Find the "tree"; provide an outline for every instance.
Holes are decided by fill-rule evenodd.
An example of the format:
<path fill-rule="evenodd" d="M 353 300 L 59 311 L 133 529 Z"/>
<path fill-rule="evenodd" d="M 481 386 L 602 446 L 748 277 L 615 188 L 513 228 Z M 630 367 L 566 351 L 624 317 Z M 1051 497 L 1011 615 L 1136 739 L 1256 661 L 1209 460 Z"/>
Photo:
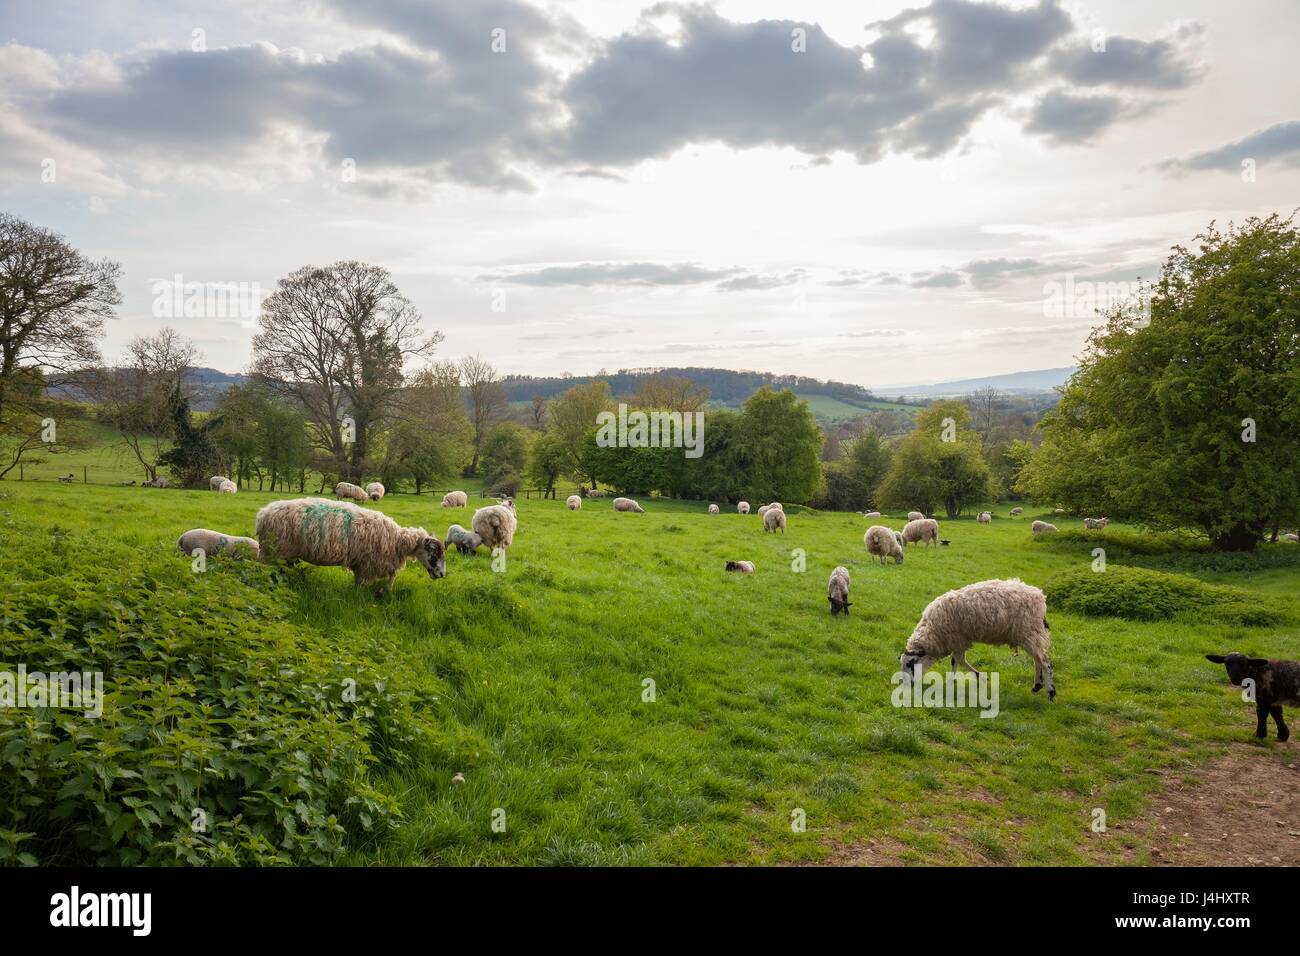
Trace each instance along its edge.
<path fill-rule="evenodd" d="M 529 411 L 530 415 L 530 426 L 536 430 L 541 431 L 545 430 L 547 419 L 547 400 L 545 396 L 541 395 L 534 395 L 532 399 Z"/>
<path fill-rule="evenodd" d="M 989 386 L 971 393 L 966 400 L 971 412 L 975 428 L 985 445 L 989 442 L 994 428 L 998 425 L 999 414 L 1005 405 L 1006 396 L 995 387 Z"/>
<path fill-rule="evenodd" d="M 496 425 L 484 437 L 481 453 L 482 471 L 490 487 L 502 483 L 505 478 L 512 476 L 517 481 L 526 467 L 528 451 L 527 431 L 516 424 L 506 422 Z"/>
<path fill-rule="evenodd" d="M 220 466 L 219 452 L 210 435 L 210 430 L 219 427 L 220 420 L 213 418 L 198 424 L 192 420 L 190 402 L 183 390 L 181 381 L 178 377 L 173 383 L 168 405 L 174 443 L 158 458 L 158 464 L 167 466 L 176 482 L 185 487 L 206 487 L 208 480 Z"/>
<path fill-rule="evenodd" d="M 948 518 L 957 518 L 968 505 L 995 497 L 995 491 L 988 466 L 984 459 L 979 435 L 974 429 L 969 408 L 962 402 L 941 400 L 918 414 L 915 430 L 896 443 L 890 467 L 878 491 L 879 501 L 887 507 L 916 509 L 931 515 L 938 504 L 943 504 Z"/>
<path fill-rule="evenodd" d="M 487 361 L 476 355 L 462 358 L 459 369 L 469 406 L 471 423 L 473 427 L 473 454 L 469 468 L 471 474 L 477 473 L 483 441 L 489 428 L 497 421 L 506 406 L 506 393 L 498 379 L 496 369 Z"/>
<path fill-rule="evenodd" d="M 555 486 L 560 477 L 565 474 L 569 461 L 568 451 L 558 436 L 552 433 L 544 433 L 535 440 L 532 447 L 526 474 L 529 481 L 544 490 L 544 497 L 556 498 Z"/>
<path fill-rule="evenodd" d="M 825 475 L 826 488 L 822 500 L 824 507 L 834 510 L 865 510 L 875 505 L 875 492 L 889 470 L 890 451 L 880 435 L 874 432 L 867 432 L 850 442 L 843 458 L 827 467 Z"/>
<path fill-rule="evenodd" d="M 590 451 L 593 446 L 587 442 L 588 434 L 596 428 L 599 413 L 610 409 L 613 403 L 608 382 L 596 378 L 590 382 L 573 386 L 550 403 L 550 413 L 553 433 L 566 449 L 569 461 L 567 471 L 580 482 L 589 481 L 594 490 L 597 482 Z"/>
<path fill-rule="evenodd" d="M 733 460 L 747 493 L 756 500 L 806 502 L 818 492 L 823 481 L 820 455 L 822 435 L 807 403 L 789 390 L 774 391 L 765 385 L 749 397 L 743 405 L 733 436 Z"/>
<path fill-rule="evenodd" d="M 638 408 L 682 412 L 696 411 L 704 408 L 710 396 L 709 388 L 697 386 L 690 378 L 659 374 L 643 380 L 638 390 L 628 402 L 629 406 Z"/>
<path fill-rule="evenodd" d="M 461 392 L 459 367 L 455 362 L 441 361 L 414 372 L 402 395 L 395 416 L 396 420 L 386 443 L 386 454 L 381 470 L 386 485 L 395 488 L 399 478 L 408 478 L 414 482 L 416 494 L 420 494 L 426 484 L 457 474 L 471 458 L 472 431 Z"/>
<path fill-rule="evenodd" d="M 1192 249 L 1177 245 L 1149 294 L 1149 321 L 1140 300 L 1115 306 L 1092 333 L 1077 372 L 1063 388 L 1059 408 L 1042 419 L 1043 444 L 1025 467 L 1019 485 L 1033 497 L 1092 512 L 1138 520 L 1153 528 L 1196 527 L 1221 550 L 1249 550 L 1280 525 L 1294 525 L 1300 517 L 1300 463 L 1294 450 L 1300 445 L 1300 237 L 1291 220 L 1274 215 L 1220 231 L 1211 222 Z"/>

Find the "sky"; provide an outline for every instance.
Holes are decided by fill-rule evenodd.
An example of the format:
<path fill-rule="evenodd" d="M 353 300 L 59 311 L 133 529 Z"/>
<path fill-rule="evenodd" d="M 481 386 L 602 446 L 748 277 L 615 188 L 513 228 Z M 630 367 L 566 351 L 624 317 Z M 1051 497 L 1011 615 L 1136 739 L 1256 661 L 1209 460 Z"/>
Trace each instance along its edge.
<path fill-rule="evenodd" d="M 442 341 L 439 358 L 481 353 L 505 373 L 548 375 L 689 364 L 815 376 L 880 388 L 1070 365 L 1083 349 L 1096 306 L 1124 297 L 1206 226 L 1300 207 L 1300 72 L 1293 67 L 1300 8 L 1293 0 L 1002 3 L 749 0 L 709 5 L 583 0 L 542 5 L 513 0 L 321 0 L 297 2 L 0 1 L 0 209 L 60 232 L 85 253 L 121 263 L 123 302 L 102 346 L 112 361 L 132 338 L 171 324 L 198 344 L 206 364 L 230 372 L 247 369 L 259 300 L 297 268 L 353 258 L 384 266 Z"/>

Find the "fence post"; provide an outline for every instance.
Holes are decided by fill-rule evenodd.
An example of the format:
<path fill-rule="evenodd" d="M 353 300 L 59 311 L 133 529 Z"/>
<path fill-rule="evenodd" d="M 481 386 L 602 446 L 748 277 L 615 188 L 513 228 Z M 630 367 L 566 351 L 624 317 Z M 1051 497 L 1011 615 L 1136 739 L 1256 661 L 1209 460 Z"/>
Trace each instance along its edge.
<path fill-rule="evenodd" d="M 88 484 L 88 467 L 83 464 L 83 484 Z"/>

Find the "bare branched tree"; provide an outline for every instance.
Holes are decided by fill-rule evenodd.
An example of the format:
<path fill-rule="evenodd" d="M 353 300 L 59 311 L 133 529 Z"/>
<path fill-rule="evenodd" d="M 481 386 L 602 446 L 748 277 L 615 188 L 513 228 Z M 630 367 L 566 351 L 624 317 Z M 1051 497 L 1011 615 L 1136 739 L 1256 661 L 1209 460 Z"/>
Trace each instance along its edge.
<path fill-rule="evenodd" d="M 468 399 L 470 419 L 474 430 L 473 454 L 469 470 L 476 473 L 483 439 L 488 430 L 501 416 L 506 406 L 506 393 L 498 378 L 496 369 L 486 360 L 477 355 L 464 357 L 460 362 L 461 381 Z"/>

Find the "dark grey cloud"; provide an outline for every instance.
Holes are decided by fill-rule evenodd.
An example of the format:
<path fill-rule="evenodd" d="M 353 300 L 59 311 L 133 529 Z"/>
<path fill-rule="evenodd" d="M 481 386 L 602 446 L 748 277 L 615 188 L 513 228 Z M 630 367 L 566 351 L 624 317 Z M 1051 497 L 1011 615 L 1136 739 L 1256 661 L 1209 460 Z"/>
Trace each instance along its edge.
<path fill-rule="evenodd" d="M 1171 172 L 1182 172 L 1192 170 L 1240 170 L 1243 160 L 1253 159 L 1257 162 L 1276 162 L 1289 166 L 1300 166 L 1300 120 L 1279 123 L 1255 132 L 1237 141 L 1181 158 L 1170 159 L 1160 163 L 1158 168 Z"/>
<path fill-rule="evenodd" d="M 1204 26 L 1193 23 L 1181 26 L 1169 37 L 1148 42 L 1123 36 L 1106 36 L 1104 49 L 1096 51 L 1090 41 L 1072 43 L 1057 50 L 1051 57 L 1051 68 L 1060 77 L 1080 86 L 1090 87 L 1107 85 L 1160 90 L 1176 90 L 1188 87 L 1202 75 L 1205 67 L 1195 58 L 1195 48 L 1204 33 Z"/>
<path fill-rule="evenodd" d="M 1073 271 L 1083 267 L 1078 263 L 1068 263 L 1050 262 L 1033 258 L 1020 258 L 1012 259 L 1002 257 L 971 261 L 962 268 L 973 286 L 979 289 L 990 289 L 1016 278 Z"/>
<path fill-rule="evenodd" d="M 1059 145 L 1088 143 L 1103 132 L 1124 115 L 1128 107 L 1121 97 L 1107 94 L 1097 95 L 1079 95 L 1057 89 L 1044 94 L 1034 105 L 1025 127 L 1026 131 L 1045 137 L 1048 141 Z"/>

